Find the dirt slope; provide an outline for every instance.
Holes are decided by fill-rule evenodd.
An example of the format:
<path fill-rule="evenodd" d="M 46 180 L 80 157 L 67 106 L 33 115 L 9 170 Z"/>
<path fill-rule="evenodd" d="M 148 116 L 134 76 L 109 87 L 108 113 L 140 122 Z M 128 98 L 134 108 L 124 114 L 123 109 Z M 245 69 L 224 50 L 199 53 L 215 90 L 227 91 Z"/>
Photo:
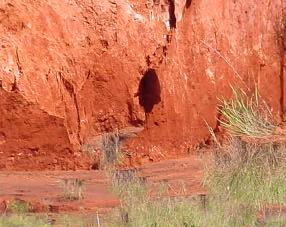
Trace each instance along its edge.
<path fill-rule="evenodd" d="M 216 129 L 217 105 L 217 96 L 230 94 L 229 84 L 240 85 L 251 88 L 256 84 L 266 101 L 272 106 L 275 116 L 281 119 L 285 107 L 284 78 L 286 74 L 285 65 L 285 1 L 281 0 L 270 1 L 242 0 L 231 1 L 191 0 L 158 1 L 146 0 L 113 0 L 92 1 L 86 0 L 49 0 L 45 1 L 17 0 L 2 0 L 0 4 L 0 169 L 89 169 L 92 163 L 80 151 L 82 146 L 88 144 L 98 135 L 119 128 L 144 126 L 145 130 L 140 133 L 138 138 L 129 141 L 126 148 L 135 164 L 173 157 L 186 153 L 189 147 L 193 147 L 206 140 L 209 136 L 204 120 Z"/>

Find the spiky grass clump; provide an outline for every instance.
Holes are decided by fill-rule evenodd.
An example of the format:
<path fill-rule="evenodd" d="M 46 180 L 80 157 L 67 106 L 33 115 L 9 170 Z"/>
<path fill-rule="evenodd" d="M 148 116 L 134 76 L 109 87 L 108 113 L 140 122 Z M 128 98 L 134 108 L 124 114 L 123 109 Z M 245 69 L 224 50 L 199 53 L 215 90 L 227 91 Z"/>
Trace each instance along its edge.
<path fill-rule="evenodd" d="M 231 101 L 221 100 L 220 110 L 222 117 L 220 120 L 221 124 L 230 134 L 229 139 L 223 146 L 219 146 L 219 150 L 214 153 L 214 165 L 207 168 L 205 180 L 204 184 L 208 189 L 216 211 L 222 210 L 221 206 L 228 207 L 228 203 L 236 204 L 236 209 L 244 208 L 241 211 L 247 211 L 242 219 L 235 215 L 235 212 L 230 208 L 221 212 L 222 216 L 229 212 L 229 216 L 236 216 L 233 220 L 235 224 L 230 226 L 253 226 L 257 225 L 257 212 L 272 204 L 286 206 L 286 149 L 285 144 L 274 139 L 276 135 L 275 128 L 269 108 L 264 102 L 259 100 L 259 96 L 257 90 L 253 95 L 249 97 L 241 90 L 237 90 L 233 89 L 233 98 Z M 217 207 L 216 204 L 222 204 Z"/>
<path fill-rule="evenodd" d="M 264 102 L 260 102 L 259 97 L 257 89 L 253 95 L 249 97 L 243 90 L 237 90 L 232 87 L 233 95 L 233 99 L 229 101 L 225 100 L 226 99 L 221 100 L 220 110 L 219 110 L 223 118 L 220 121 L 222 126 L 226 128 L 232 135 L 242 136 L 259 137 L 273 135 L 275 128 L 271 118 L 271 113 L 268 107 Z"/>

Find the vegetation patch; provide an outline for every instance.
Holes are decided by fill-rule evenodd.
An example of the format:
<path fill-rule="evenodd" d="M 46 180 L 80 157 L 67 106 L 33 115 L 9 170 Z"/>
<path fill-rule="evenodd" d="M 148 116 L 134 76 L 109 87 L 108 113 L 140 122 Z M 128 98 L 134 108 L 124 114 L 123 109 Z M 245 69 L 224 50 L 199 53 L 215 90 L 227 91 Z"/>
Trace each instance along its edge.
<path fill-rule="evenodd" d="M 63 181 L 61 183 L 61 187 L 63 192 L 63 196 L 64 198 L 72 201 L 73 200 L 80 200 L 84 198 L 84 181 L 76 178 L 77 179 L 63 179 Z"/>
<path fill-rule="evenodd" d="M 46 227 L 51 226 L 45 219 L 37 217 L 38 216 L 33 215 L 29 215 L 17 214 L 18 215 L 0 216 L 0 227 Z"/>
<path fill-rule="evenodd" d="M 28 213 L 30 209 L 30 204 L 25 201 L 17 199 L 16 199 L 12 201 L 8 204 L 7 210 L 12 213 L 21 214 Z"/>
<path fill-rule="evenodd" d="M 228 138 L 223 145 L 214 139 L 219 146 L 214 151 L 212 156 L 213 160 L 212 164 L 206 168 L 204 184 L 209 194 L 197 197 L 179 196 L 173 197 L 168 194 L 167 187 L 168 182 L 162 183 L 157 190 L 155 195 L 149 192 L 150 186 L 146 178 L 142 177 L 137 169 L 119 170 L 114 168 L 120 162 L 122 155 L 120 147 L 122 138 L 119 133 L 106 134 L 101 141 L 102 159 L 107 173 L 111 180 L 112 190 L 120 200 L 120 207 L 116 208 L 109 214 L 103 217 L 96 214 L 89 220 L 82 216 L 61 216 L 55 223 L 61 226 L 89 226 L 92 222 L 92 226 L 141 227 L 172 227 L 176 226 L 189 227 L 253 227 L 257 226 L 274 227 L 286 227 L 286 144 L 278 140 L 267 139 L 277 134 L 274 122 L 268 107 L 259 97 L 256 91 L 253 96 L 247 96 L 242 90 L 234 90 L 233 100 L 222 100 L 220 109 L 222 117 L 221 124 L 230 133 Z M 23 215 L 24 211 L 23 204 L 10 204 L 9 209 L 18 215 L 2 216 L 0 220 L 0 226 L 48 226 L 48 222 L 35 216 Z M 83 181 L 76 179 L 65 179 L 62 185 L 64 197 L 70 200 L 83 199 Z M 271 212 L 271 208 L 276 208 L 275 212 Z M 214 130 L 210 130 L 214 138 Z M 266 141 L 261 143 L 261 138 Z M 180 191 L 185 192 L 185 188 Z M 281 206 L 281 210 L 276 209 Z"/>
<path fill-rule="evenodd" d="M 272 135 L 274 134 L 275 128 L 271 115 L 271 112 L 269 108 L 266 103 L 259 98 L 259 94 L 257 90 L 251 95 L 246 94 L 243 90 L 237 90 L 232 87 L 233 95 L 233 99 L 229 100 L 224 99 L 220 100 L 221 104 L 219 110 L 223 118 L 220 121 L 221 125 L 229 131 L 231 135 L 239 136 L 260 137 Z"/>
<path fill-rule="evenodd" d="M 282 213 L 259 220 L 258 212 L 273 205 L 286 206 L 286 148 L 284 144 L 275 140 L 269 140 L 265 143 L 261 143 L 256 139 L 270 137 L 276 133 L 270 110 L 264 102 L 260 100 L 257 90 L 253 96 L 248 96 L 241 90 L 233 90 L 233 100 L 222 100 L 220 109 L 222 117 L 221 124 L 229 133 L 228 141 L 213 152 L 213 165 L 207 167 L 204 181 L 204 185 L 209 191 L 202 204 L 196 200 L 188 198 L 173 198 L 163 193 L 152 198 L 146 187 L 146 181 L 140 180 L 137 173 L 119 180 L 113 177 L 113 190 L 121 200 L 121 206 L 109 219 L 109 226 L 154 226 L 158 227 L 173 226 L 211 227 L 272 226 L 286 226 L 285 218 Z M 248 137 L 255 140 L 245 140 L 244 137 Z"/>

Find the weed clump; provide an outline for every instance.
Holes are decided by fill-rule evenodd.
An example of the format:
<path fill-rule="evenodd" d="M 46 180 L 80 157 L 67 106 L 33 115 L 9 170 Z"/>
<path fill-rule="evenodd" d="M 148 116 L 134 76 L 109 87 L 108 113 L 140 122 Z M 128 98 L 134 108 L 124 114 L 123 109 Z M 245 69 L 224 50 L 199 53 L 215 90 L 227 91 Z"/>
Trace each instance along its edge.
<path fill-rule="evenodd" d="M 34 216 L 30 216 L 21 214 L 22 215 L 18 214 L 16 215 L 4 216 L 0 216 L 0 227 L 47 227 L 51 226 L 47 221 L 38 217 Z"/>
<path fill-rule="evenodd" d="M 126 226 L 135 227 L 139 226 L 146 227 L 152 226 L 161 227 L 186 226 L 197 226 L 193 224 L 198 222 L 199 215 L 197 215 L 197 210 L 190 201 L 177 199 L 166 196 L 160 195 L 155 198 L 152 198 L 147 188 L 147 183 L 146 179 L 139 176 L 137 171 L 132 171 L 126 170 L 123 172 L 118 172 L 113 175 L 113 192 L 117 195 L 121 202 L 121 206 L 112 215 L 109 226 Z"/>
<path fill-rule="evenodd" d="M 233 135 L 238 136 L 260 137 L 272 135 L 274 134 L 275 128 L 271 115 L 271 113 L 266 103 L 260 101 L 258 92 L 256 90 L 253 95 L 249 96 L 242 90 L 236 90 L 232 87 L 233 95 L 233 99 L 229 101 L 224 99 L 220 100 L 221 104 L 219 110 L 223 118 L 224 119 L 219 119 L 221 125 Z"/>
<path fill-rule="evenodd" d="M 61 187 L 63 191 L 63 196 L 64 198 L 72 201 L 73 200 L 80 200 L 84 198 L 83 191 L 84 193 L 84 181 L 76 178 L 77 179 L 63 179 L 63 181 L 61 183 Z"/>
<path fill-rule="evenodd" d="M 259 100 L 259 96 L 256 91 L 254 96 L 247 97 L 243 91 L 238 91 L 233 89 L 233 100 L 228 101 L 223 100 L 220 110 L 222 117 L 221 124 L 229 133 L 228 140 L 213 153 L 213 165 L 207 168 L 204 184 L 208 189 L 211 203 L 217 211 L 221 210 L 221 216 L 228 216 L 228 223 L 232 223 L 231 226 L 255 226 L 259 224 L 257 218 L 257 212 L 264 209 L 268 206 L 275 205 L 282 206 L 286 206 L 286 147 L 281 138 L 277 141 L 277 135 L 270 111 L 266 104 L 261 105 L 262 101 Z M 241 210 L 241 214 L 246 213 L 242 216 L 237 216 L 235 210 Z M 286 135 L 280 134 L 278 138 Z M 220 205 L 216 204 L 223 204 L 224 208 Z"/>
<path fill-rule="evenodd" d="M 237 200 L 243 203 L 251 204 L 257 207 L 261 206 L 264 204 L 286 204 L 286 170 L 285 166 L 286 156 L 286 150 L 284 144 L 250 144 L 236 137 L 232 137 L 229 142 L 224 151 L 214 153 L 214 166 L 208 169 L 205 184 L 213 194 L 218 195 L 222 194 L 225 198 Z"/>
<path fill-rule="evenodd" d="M 112 166 L 119 163 L 122 159 L 122 153 L 120 149 L 121 143 L 122 142 L 120 137 L 118 131 L 117 131 L 113 133 L 107 133 L 103 135 L 101 141 L 100 148 L 102 152 L 102 165 L 107 166 Z"/>
<path fill-rule="evenodd" d="M 127 127 L 119 130 L 117 128 L 115 131 L 106 133 L 90 138 L 82 144 L 81 149 L 87 155 L 94 160 L 94 165 L 93 163 L 92 169 L 109 169 L 114 167 L 122 161 L 124 156 L 124 153 L 121 148 L 124 141 L 130 138 L 136 137 L 144 128 L 142 127 Z"/>

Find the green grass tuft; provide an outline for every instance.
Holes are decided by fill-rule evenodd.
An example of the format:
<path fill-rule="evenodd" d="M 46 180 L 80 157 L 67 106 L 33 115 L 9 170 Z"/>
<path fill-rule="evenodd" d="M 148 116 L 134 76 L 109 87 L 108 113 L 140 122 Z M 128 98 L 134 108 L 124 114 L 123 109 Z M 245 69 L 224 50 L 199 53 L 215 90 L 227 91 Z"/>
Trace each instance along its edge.
<path fill-rule="evenodd" d="M 221 103 L 219 107 L 219 110 L 223 118 L 219 120 L 222 126 L 226 128 L 232 135 L 242 136 L 259 137 L 273 135 L 275 128 L 273 123 L 271 119 L 271 114 L 267 105 L 259 100 L 259 96 L 257 90 L 253 95 L 249 97 L 243 90 L 238 90 L 232 89 L 233 93 L 233 99 L 229 101 L 224 99 L 220 100 Z"/>

